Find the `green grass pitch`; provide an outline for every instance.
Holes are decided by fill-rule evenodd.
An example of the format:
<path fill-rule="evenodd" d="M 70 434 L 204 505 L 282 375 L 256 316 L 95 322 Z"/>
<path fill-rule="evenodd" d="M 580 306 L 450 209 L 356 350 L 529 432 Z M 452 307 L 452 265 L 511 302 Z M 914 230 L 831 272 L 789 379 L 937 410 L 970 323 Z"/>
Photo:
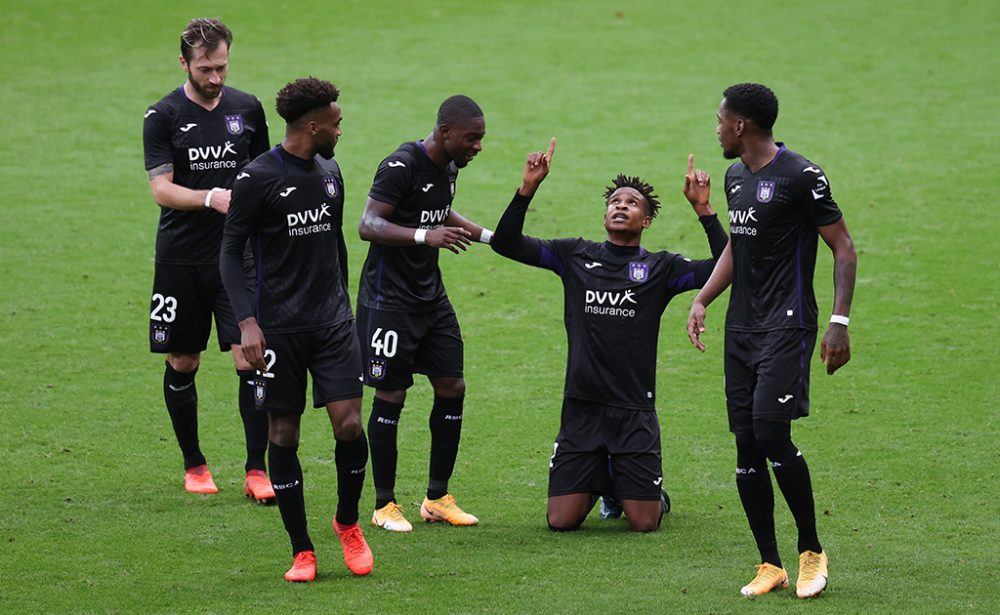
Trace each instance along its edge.
<path fill-rule="evenodd" d="M 998 428 L 1000 308 L 997 105 L 1000 95 L 1000 4 L 986 0 L 887 2 L 658 2 L 651 0 L 536 2 L 88 2 L 4 1 L 0 103 L 0 610 L 10 613 L 365 612 L 989 613 L 1000 611 L 996 544 L 1000 531 Z M 640 174 L 656 186 L 666 205 L 643 244 L 699 257 L 709 250 L 680 189 L 688 152 L 716 179 L 715 208 L 726 210 L 719 186 L 726 167 L 714 136 L 715 112 L 725 86 L 748 79 L 772 85 L 782 102 L 775 135 L 825 168 L 857 245 L 860 267 L 852 317 L 853 361 L 833 378 L 813 364 L 813 416 L 796 424 L 793 436 L 812 466 L 821 539 L 831 556 L 831 586 L 821 599 L 803 605 L 788 591 L 746 602 L 737 589 L 752 576 L 756 555 L 733 482 L 734 446 L 726 428 L 721 357 L 724 301 L 710 308 L 705 356 L 691 349 L 682 330 L 692 295 L 678 298 L 662 318 L 658 380 L 666 479 L 675 507 L 661 532 L 638 536 L 592 515 L 580 533 L 555 536 L 544 527 L 547 459 L 557 427 L 566 354 L 560 289 L 555 276 L 501 259 L 480 244 L 462 256 L 442 255 L 442 268 L 466 338 L 468 397 L 462 449 L 451 490 L 483 523 L 471 530 L 419 524 L 410 536 L 367 531 L 377 564 L 369 578 L 351 578 L 328 525 L 336 502 L 332 439 L 324 412 L 307 413 L 301 450 L 310 525 L 318 550 L 320 577 L 309 586 L 291 586 L 280 579 L 291 558 L 277 509 L 254 507 L 242 498 L 242 441 L 230 358 L 210 350 L 198 377 L 202 443 L 223 492 L 207 498 L 181 490 L 181 461 L 161 398 L 162 359 L 147 352 L 147 314 L 157 213 L 143 172 L 141 132 L 143 110 L 182 82 L 176 39 L 187 18 L 220 15 L 235 32 L 228 83 L 261 96 L 276 142 L 284 129 L 273 108 L 273 95 L 287 80 L 311 74 L 334 81 L 343 90 L 344 133 L 337 154 L 345 174 L 352 289 L 367 249 L 353 231 L 376 164 L 399 143 L 427 135 L 438 103 L 453 92 L 472 95 L 485 109 L 488 131 L 482 155 L 462 173 L 455 205 L 461 213 L 492 228 L 518 184 L 525 154 L 559 138 L 553 170 L 533 204 L 525 229 L 536 236 L 601 238 L 602 189 L 617 172 Z M 429 389 L 424 382 L 413 388 L 401 426 L 398 495 L 414 520 L 426 481 Z M 780 547 L 794 574 L 795 526 L 780 497 L 777 512 Z M 832 304 L 831 259 L 822 244 L 816 278 L 821 314 Z M 363 497 L 362 518 L 374 501 L 370 482 Z"/>

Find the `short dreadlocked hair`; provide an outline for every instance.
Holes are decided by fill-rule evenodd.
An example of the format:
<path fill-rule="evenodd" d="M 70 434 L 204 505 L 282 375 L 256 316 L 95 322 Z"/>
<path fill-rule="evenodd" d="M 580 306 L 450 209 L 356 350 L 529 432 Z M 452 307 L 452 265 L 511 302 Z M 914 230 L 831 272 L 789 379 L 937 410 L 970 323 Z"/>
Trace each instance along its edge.
<path fill-rule="evenodd" d="M 193 48 L 202 48 L 207 52 L 213 52 L 224 42 L 228 48 L 232 45 L 233 36 L 230 30 L 225 26 L 221 20 L 212 18 L 194 18 L 186 26 L 180 37 L 180 51 L 186 62 L 190 62 L 193 56 Z"/>
<path fill-rule="evenodd" d="M 276 112 L 290 125 L 311 111 L 329 106 L 332 102 L 336 102 L 340 93 L 336 86 L 327 81 L 318 79 L 310 76 L 310 77 L 298 79 L 285 85 L 277 94 L 276 101 Z"/>
<path fill-rule="evenodd" d="M 643 181 L 637 176 L 628 176 L 620 174 L 612 180 L 612 186 L 608 186 L 604 195 L 605 201 L 609 200 L 615 191 L 621 188 L 626 187 L 632 188 L 641 194 L 646 201 L 646 214 L 655 219 L 660 208 L 659 196 L 655 195 L 653 186 Z"/>
<path fill-rule="evenodd" d="M 725 107 L 733 113 L 745 117 L 764 130 L 771 131 L 778 115 L 778 100 L 774 92 L 764 85 L 753 83 L 743 83 L 730 86 L 724 91 Z"/>

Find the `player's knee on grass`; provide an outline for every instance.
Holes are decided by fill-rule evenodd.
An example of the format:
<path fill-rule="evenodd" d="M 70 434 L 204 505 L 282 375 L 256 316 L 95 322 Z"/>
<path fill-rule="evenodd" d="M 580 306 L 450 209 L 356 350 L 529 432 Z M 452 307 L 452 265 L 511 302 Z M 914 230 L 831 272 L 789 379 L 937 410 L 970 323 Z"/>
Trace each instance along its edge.
<path fill-rule="evenodd" d="M 634 500 L 623 500 L 622 504 L 625 515 L 628 521 L 630 530 L 636 532 L 650 532 L 655 531 L 659 528 L 662 517 L 662 508 L 659 500 L 654 501 Z"/>
<path fill-rule="evenodd" d="M 577 531 L 582 524 L 583 519 L 581 518 L 574 521 L 570 521 L 563 519 L 557 515 L 555 520 L 551 512 L 547 516 L 548 527 L 551 531 L 560 532 L 564 532 Z"/>

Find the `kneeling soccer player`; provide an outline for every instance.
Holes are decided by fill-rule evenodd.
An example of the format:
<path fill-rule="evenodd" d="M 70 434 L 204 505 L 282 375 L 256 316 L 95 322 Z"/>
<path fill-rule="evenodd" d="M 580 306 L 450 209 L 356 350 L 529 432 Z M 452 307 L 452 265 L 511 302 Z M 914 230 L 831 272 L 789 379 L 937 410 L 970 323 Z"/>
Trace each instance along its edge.
<path fill-rule="evenodd" d="M 714 258 L 693 261 L 667 251 L 651 252 L 639 246 L 643 231 L 651 225 L 660 205 L 652 187 L 636 177 L 618 176 L 607 190 L 604 222 L 606 241 L 599 243 L 579 238 L 542 240 L 522 235 L 525 214 L 532 197 L 548 173 L 555 145 L 554 138 L 547 151 L 528 155 L 522 183 L 498 225 L 491 244 L 497 253 L 523 263 L 551 270 L 562 279 L 565 301 L 565 322 L 569 347 L 565 391 L 560 427 L 549 466 L 548 525 L 554 531 L 576 530 L 590 511 L 596 494 L 614 493 L 619 499 L 632 531 L 656 531 L 667 507 L 663 485 L 660 431 L 655 405 L 655 366 L 660 317 L 674 295 L 701 287 L 708 279 L 715 264 Z M 693 169 L 693 155 L 689 160 L 684 192 L 704 226 L 712 253 L 717 258 L 726 245 L 727 237 L 709 203 L 710 187 L 708 174 Z"/>
<path fill-rule="evenodd" d="M 311 582 L 316 576 L 316 555 L 307 530 L 302 473 L 297 454 L 301 418 L 305 405 L 306 371 L 313 377 L 313 405 L 326 407 L 334 431 L 339 501 L 332 527 L 341 541 L 347 567 L 358 576 L 371 572 L 373 557 L 356 520 L 368 456 L 367 443 L 361 423 L 361 362 L 347 287 L 346 254 L 342 230 L 344 187 L 339 168 L 332 158 L 341 130 L 337 88 L 328 82 L 308 77 L 288 84 L 277 94 L 277 111 L 288 124 L 283 142 L 248 165 L 236 178 L 231 208 L 227 218 L 220 261 L 221 273 L 239 322 L 245 356 L 258 371 L 254 381 L 257 408 L 269 412 L 271 477 L 282 519 L 291 541 L 295 564 L 284 576 L 288 581 Z M 257 272 L 256 297 L 245 287 L 242 263 L 243 247 L 250 236 Z"/>

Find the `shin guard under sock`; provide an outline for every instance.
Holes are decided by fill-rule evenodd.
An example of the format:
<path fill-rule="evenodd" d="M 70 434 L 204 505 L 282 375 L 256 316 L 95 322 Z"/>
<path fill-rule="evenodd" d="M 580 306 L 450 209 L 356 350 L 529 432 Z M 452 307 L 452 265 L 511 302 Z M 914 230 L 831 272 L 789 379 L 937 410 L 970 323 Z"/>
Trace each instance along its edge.
<path fill-rule="evenodd" d="M 238 397 L 239 409 L 244 429 L 247 454 L 245 466 L 245 471 L 256 470 L 266 471 L 265 457 L 268 440 L 268 417 L 267 412 L 257 409 L 253 382 L 256 374 L 255 370 L 236 370 L 239 381 Z"/>
<path fill-rule="evenodd" d="M 457 456 L 461 434 L 463 414 L 464 397 L 450 398 L 435 396 L 434 403 L 429 420 L 431 439 L 429 478 L 427 499 L 438 499 L 448 493 L 448 484 L 453 472 Z"/>
<path fill-rule="evenodd" d="M 790 424 L 785 422 L 765 421 L 754 421 L 755 434 L 759 445 L 772 463 L 772 468 L 780 489 L 795 520 L 799 535 L 798 542 L 799 553 L 809 550 L 819 553 L 822 549 L 817 535 L 814 502 L 811 480 L 807 464 L 801 453 L 790 440 Z"/>
<path fill-rule="evenodd" d="M 282 520 L 291 542 L 293 555 L 302 551 L 315 550 L 308 534 L 303 489 L 303 476 L 297 453 L 297 446 L 292 448 L 279 446 L 272 441 L 269 445 L 269 456 L 270 476 Z"/>
<path fill-rule="evenodd" d="M 166 361 L 163 383 L 164 400 L 171 419 L 175 435 L 183 456 L 185 469 L 205 464 L 206 461 L 199 447 L 197 410 L 197 393 L 195 383 L 196 369 L 190 373 L 178 372 Z"/>
<path fill-rule="evenodd" d="M 372 463 L 373 479 L 376 495 L 376 509 L 381 508 L 395 499 L 394 488 L 396 476 L 398 455 L 397 440 L 398 425 L 403 405 L 391 402 L 375 397 L 368 423 L 368 436 Z"/>
<path fill-rule="evenodd" d="M 776 541 L 774 515 L 774 494 L 765 456 L 758 446 L 752 432 L 736 434 L 737 456 L 736 482 L 741 502 L 761 557 L 761 562 L 782 567 Z"/>
<path fill-rule="evenodd" d="M 363 429 L 358 438 L 350 442 L 336 440 L 335 453 L 335 461 L 338 479 L 338 502 L 336 514 L 336 522 L 343 526 L 357 523 L 359 503 L 364 483 L 368 456 L 368 443 Z"/>

